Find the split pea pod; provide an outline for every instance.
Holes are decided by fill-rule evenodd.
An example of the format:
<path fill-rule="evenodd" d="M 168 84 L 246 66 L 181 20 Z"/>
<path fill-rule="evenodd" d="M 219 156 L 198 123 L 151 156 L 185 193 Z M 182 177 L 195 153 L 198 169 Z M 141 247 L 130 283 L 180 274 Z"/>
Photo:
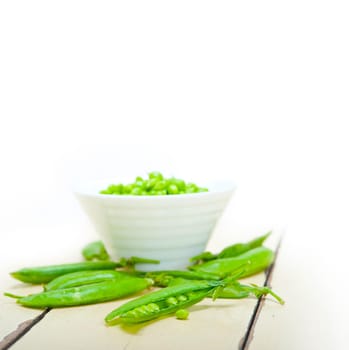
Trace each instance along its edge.
<path fill-rule="evenodd" d="M 112 270 L 97 270 L 93 271 L 81 271 L 65 274 L 54 279 L 44 286 L 45 291 L 75 287 L 102 282 L 110 280 L 118 280 L 132 276 L 132 275 L 125 272 L 118 271 Z"/>
<path fill-rule="evenodd" d="M 130 301 L 109 313 L 105 318 L 106 325 L 113 325 L 120 322 L 128 324 L 134 324 L 152 320 L 165 315 L 173 314 L 180 309 L 184 309 L 201 301 L 213 290 L 225 282 L 220 281 L 191 281 L 187 283 L 180 284 L 165 288 L 145 295 Z"/>
<path fill-rule="evenodd" d="M 74 263 L 55 265 L 34 267 L 24 268 L 14 272 L 10 273 L 11 276 L 23 282 L 37 284 L 47 283 L 57 277 L 65 274 L 79 271 L 96 270 L 110 270 L 115 268 L 120 267 L 120 263 L 116 262 L 108 261 L 93 261 L 87 262 Z"/>
<path fill-rule="evenodd" d="M 245 243 L 237 243 L 229 246 L 223 249 L 220 253 L 216 254 L 209 252 L 204 252 L 198 255 L 191 258 L 190 261 L 195 262 L 203 261 L 203 262 L 212 260 L 216 259 L 236 257 L 248 251 L 261 246 L 264 242 L 270 235 L 271 231 L 250 241 Z"/>
<path fill-rule="evenodd" d="M 17 298 L 17 303 L 30 308 L 54 308 L 75 306 L 99 303 L 114 300 L 137 293 L 152 285 L 152 280 L 133 277 L 118 280 L 114 280 L 76 287 L 47 291 L 22 297 Z"/>
<path fill-rule="evenodd" d="M 264 247 L 258 247 L 236 257 L 219 259 L 214 260 L 198 265 L 191 266 L 190 269 L 194 271 L 215 274 L 223 277 L 234 271 L 236 271 L 239 267 L 243 267 L 241 274 L 240 273 L 239 278 L 246 277 L 260 272 L 267 268 L 273 261 L 275 256 L 273 251 L 268 248 Z"/>
<path fill-rule="evenodd" d="M 162 270 L 158 271 L 150 272 L 146 273 L 146 277 L 154 279 L 155 286 L 156 285 L 164 287 L 168 285 L 171 280 L 175 278 L 183 278 L 189 280 L 218 280 L 222 278 L 214 274 L 203 272 L 190 271 L 180 270 Z"/>

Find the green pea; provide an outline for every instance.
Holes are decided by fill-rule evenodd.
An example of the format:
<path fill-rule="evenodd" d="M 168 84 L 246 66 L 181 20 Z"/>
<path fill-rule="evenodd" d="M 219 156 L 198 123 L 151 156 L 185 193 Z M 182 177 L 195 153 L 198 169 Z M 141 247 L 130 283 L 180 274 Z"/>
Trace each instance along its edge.
<path fill-rule="evenodd" d="M 184 180 L 180 179 L 175 179 L 173 183 L 177 186 L 177 188 L 181 191 L 185 190 L 186 185 Z"/>
<path fill-rule="evenodd" d="M 107 187 L 109 188 L 107 188 L 110 193 L 113 193 L 118 192 L 118 186 L 113 184 L 109 186 Z"/>
<path fill-rule="evenodd" d="M 186 183 L 184 180 L 173 177 L 169 178 L 165 178 L 160 172 L 154 171 L 149 173 L 147 179 L 142 178 L 141 176 L 137 176 L 134 182 L 125 185 L 121 184 L 112 184 L 105 189 L 103 189 L 98 193 L 103 194 L 126 195 L 170 195 L 190 193 L 204 192 L 209 190 L 207 188 L 199 187 L 193 183 Z"/>
<path fill-rule="evenodd" d="M 191 187 L 190 187 L 186 189 L 185 192 L 185 193 L 189 194 L 197 192 L 196 191 L 196 189 Z"/>
<path fill-rule="evenodd" d="M 179 192 L 178 187 L 174 184 L 170 184 L 172 185 L 169 185 L 167 189 L 167 193 L 172 194 L 178 194 Z"/>
<path fill-rule="evenodd" d="M 137 311 L 139 315 L 144 315 L 149 314 L 149 310 L 147 306 L 148 305 L 144 305 L 140 307 L 135 311 Z"/>
<path fill-rule="evenodd" d="M 160 309 L 159 305 L 155 303 L 151 303 L 147 305 L 147 307 L 148 311 L 153 313 L 154 312 L 158 312 Z"/>
<path fill-rule="evenodd" d="M 149 190 L 153 189 L 153 188 L 156 184 L 157 183 L 156 179 L 149 179 L 151 180 L 147 180 L 145 186 L 146 189 Z"/>
<path fill-rule="evenodd" d="M 166 181 L 160 180 L 162 181 L 158 181 L 154 186 L 154 190 L 158 190 L 161 191 L 165 189 L 166 189 L 167 184 Z"/>
<path fill-rule="evenodd" d="M 175 314 L 177 319 L 182 320 L 186 320 L 188 318 L 189 314 L 188 310 L 184 309 L 181 309 L 177 310 Z"/>
<path fill-rule="evenodd" d="M 187 183 L 187 188 L 192 188 L 196 190 L 198 189 L 198 186 L 196 184 L 192 183 Z"/>
<path fill-rule="evenodd" d="M 134 187 L 130 184 L 123 186 L 123 190 L 122 193 L 125 194 L 130 194 L 133 188 Z"/>
<path fill-rule="evenodd" d="M 169 305 L 174 305 L 178 304 L 178 300 L 174 297 L 170 297 L 166 299 L 166 303 Z"/>
<path fill-rule="evenodd" d="M 177 298 L 179 302 L 183 302 L 187 300 L 188 298 L 184 295 L 179 295 Z"/>
<path fill-rule="evenodd" d="M 131 194 L 134 195 L 140 195 L 142 191 L 142 189 L 138 187 L 134 187 L 131 191 Z"/>
<path fill-rule="evenodd" d="M 136 181 L 134 184 L 134 186 L 141 189 L 145 188 L 145 182 L 143 181 Z"/>
<path fill-rule="evenodd" d="M 155 172 L 152 172 L 148 174 L 150 180 L 151 179 L 163 180 L 163 175 L 159 172 L 153 171 Z"/>
<path fill-rule="evenodd" d="M 190 292 L 186 294 L 187 299 L 191 299 L 195 297 L 195 293 L 194 292 Z"/>
<path fill-rule="evenodd" d="M 199 187 L 197 191 L 200 192 L 208 192 L 208 189 L 207 188 Z"/>
<path fill-rule="evenodd" d="M 103 194 L 112 194 L 111 191 L 110 193 L 108 189 L 105 190 L 102 190 L 98 193 Z"/>

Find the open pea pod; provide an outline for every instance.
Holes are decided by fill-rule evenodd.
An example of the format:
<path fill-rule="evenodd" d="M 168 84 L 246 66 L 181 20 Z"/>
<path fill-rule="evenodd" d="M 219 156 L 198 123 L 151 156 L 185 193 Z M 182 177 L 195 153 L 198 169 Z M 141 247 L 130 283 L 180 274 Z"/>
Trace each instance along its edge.
<path fill-rule="evenodd" d="M 156 286 L 166 287 L 170 283 L 171 279 L 182 278 L 189 280 L 219 280 L 222 278 L 214 274 L 209 273 L 192 271 L 180 270 L 162 270 L 160 271 L 146 272 L 145 276 L 153 279 Z"/>
<path fill-rule="evenodd" d="M 134 324 L 152 320 L 168 314 L 174 314 L 177 310 L 186 308 L 197 303 L 202 300 L 215 288 L 223 284 L 223 281 L 190 281 L 190 282 L 168 287 L 162 289 L 142 296 L 136 299 L 130 301 L 109 313 L 105 318 L 106 325 L 113 325 L 119 323 Z"/>
<path fill-rule="evenodd" d="M 230 277 L 224 280 L 216 281 L 192 280 L 188 280 L 181 278 L 176 278 L 172 280 L 171 285 L 163 289 L 142 296 L 126 303 L 111 312 L 104 318 L 107 325 L 124 324 L 135 324 L 153 320 L 166 315 L 174 314 L 179 310 L 185 309 L 199 302 L 205 298 L 210 296 L 214 300 L 221 297 L 228 298 L 245 298 L 252 294 L 258 297 L 262 295 L 271 294 L 281 303 L 284 301 L 267 287 L 259 287 L 255 285 L 251 286 L 243 285 Z"/>

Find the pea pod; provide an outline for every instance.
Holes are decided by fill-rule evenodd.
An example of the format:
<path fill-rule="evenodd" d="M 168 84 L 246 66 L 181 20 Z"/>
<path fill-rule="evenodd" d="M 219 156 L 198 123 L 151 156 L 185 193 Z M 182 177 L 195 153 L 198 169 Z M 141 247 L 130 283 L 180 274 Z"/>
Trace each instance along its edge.
<path fill-rule="evenodd" d="M 271 231 L 263 235 L 258 237 L 246 243 L 239 243 L 231 245 L 223 249 L 220 253 L 216 254 L 209 252 L 204 252 L 198 255 L 191 258 L 190 261 L 197 263 L 201 261 L 203 262 L 212 260 L 216 259 L 227 258 L 235 257 L 255 248 L 262 246 L 265 240 L 271 235 Z"/>
<path fill-rule="evenodd" d="M 203 272 L 208 273 L 215 274 L 222 277 L 226 276 L 230 273 L 237 270 L 239 267 L 244 266 L 244 268 L 239 276 L 240 278 L 249 276 L 260 272 L 267 268 L 273 261 L 275 256 L 272 250 L 268 248 L 264 247 L 259 247 L 248 251 L 236 257 L 219 259 L 214 260 L 198 265 L 191 266 L 190 269 L 197 272 Z"/>
<path fill-rule="evenodd" d="M 85 262 L 65 264 L 55 265 L 24 268 L 14 272 L 10 273 L 11 276 L 23 282 L 37 284 L 47 283 L 57 277 L 65 274 L 79 271 L 96 270 L 108 270 L 123 266 L 119 262 L 105 261 L 90 262 Z"/>
<path fill-rule="evenodd" d="M 258 247 L 262 246 L 262 245 L 266 239 L 270 236 L 271 232 L 271 231 L 246 243 L 238 243 L 227 247 L 220 252 L 217 256 L 218 259 L 224 258 L 228 258 L 238 256 L 246 252 Z"/>
<path fill-rule="evenodd" d="M 129 258 L 121 258 L 119 262 L 107 261 L 91 261 L 75 263 L 54 265 L 24 268 L 14 272 L 10 273 L 11 276 L 23 282 L 37 284 L 47 283 L 59 276 L 73 272 L 93 270 L 110 270 L 116 268 L 131 267 L 133 268 L 135 264 L 142 263 L 158 264 L 159 260 L 150 259 L 133 256 Z"/>
<path fill-rule="evenodd" d="M 130 301 L 109 313 L 105 318 L 106 325 L 113 325 L 120 322 L 130 324 L 145 322 L 162 316 L 175 313 L 177 310 L 186 308 L 199 302 L 205 298 L 213 289 L 225 283 L 221 281 L 203 281 L 193 281 L 165 288 L 145 295 Z"/>
<path fill-rule="evenodd" d="M 114 280 L 76 287 L 47 291 L 18 298 L 17 303 L 30 308 L 51 308 L 66 307 L 99 303 L 118 299 L 141 291 L 152 285 L 152 280 L 132 277 L 119 280 Z"/>
<path fill-rule="evenodd" d="M 118 280 L 132 276 L 132 275 L 125 272 L 118 271 L 112 270 L 98 270 L 94 271 L 81 271 L 65 274 L 54 279 L 44 286 L 44 288 L 46 291 L 76 287 L 84 285 L 97 283 L 106 281 L 111 280 Z"/>
<path fill-rule="evenodd" d="M 100 261 L 108 260 L 111 258 L 106 250 L 104 245 L 102 241 L 95 241 L 88 244 L 83 248 L 82 253 L 83 257 L 88 261 L 93 260 L 102 260 Z"/>

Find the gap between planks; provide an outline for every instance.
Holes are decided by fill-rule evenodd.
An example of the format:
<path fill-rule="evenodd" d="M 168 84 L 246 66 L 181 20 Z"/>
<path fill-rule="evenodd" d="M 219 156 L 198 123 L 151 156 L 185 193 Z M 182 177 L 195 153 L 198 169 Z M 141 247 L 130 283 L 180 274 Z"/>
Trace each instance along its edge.
<path fill-rule="evenodd" d="M 6 350 L 8 349 L 21 338 L 34 326 L 42 320 L 50 310 L 50 308 L 46 309 L 39 315 L 33 319 L 30 319 L 23 322 L 18 325 L 16 329 L 4 337 L 0 342 L 0 350 Z"/>
<path fill-rule="evenodd" d="M 258 300 L 254 309 L 244 337 L 240 341 L 238 349 L 241 350 L 248 350 L 250 344 L 253 339 L 254 329 L 258 320 L 259 315 L 264 305 L 265 301 L 265 296 L 261 296 Z M 271 266 L 267 269 L 266 274 L 264 285 L 266 287 L 271 287 L 270 284 L 272 279 L 272 275 L 277 261 L 278 256 L 282 241 L 282 237 L 280 237 L 278 244 L 275 250 L 275 257 L 274 261 Z"/>

